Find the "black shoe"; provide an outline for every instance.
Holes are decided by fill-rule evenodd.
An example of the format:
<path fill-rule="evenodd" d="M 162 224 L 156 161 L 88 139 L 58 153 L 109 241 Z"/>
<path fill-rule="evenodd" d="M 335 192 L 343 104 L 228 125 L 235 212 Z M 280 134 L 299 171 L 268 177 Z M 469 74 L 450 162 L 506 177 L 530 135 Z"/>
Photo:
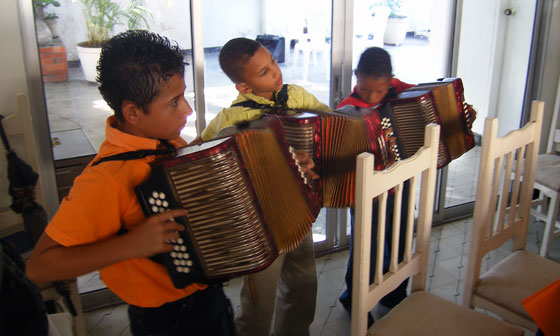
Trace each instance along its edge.
<path fill-rule="evenodd" d="M 345 295 L 346 292 L 339 297 L 339 301 L 347 312 L 350 314 L 351 314 L 351 304 L 350 299 L 348 295 Z"/>
<path fill-rule="evenodd" d="M 368 330 L 374 323 L 374 319 L 370 311 L 368 314 Z"/>
<path fill-rule="evenodd" d="M 341 296 L 339 299 L 339 301 L 348 313 L 351 315 L 351 305 L 350 301 L 347 296 Z M 368 329 L 373 325 L 375 320 L 374 319 L 371 313 L 372 312 L 368 312 Z"/>
<path fill-rule="evenodd" d="M 407 297 L 407 287 L 408 281 L 405 281 L 399 285 L 396 289 L 389 293 L 380 300 L 380 303 L 384 306 L 390 309 L 394 308 L 397 305 Z"/>
<path fill-rule="evenodd" d="M 389 297 L 389 298 L 384 297 L 384 298 L 380 300 L 380 304 L 381 304 L 387 308 L 391 309 L 393 308 L 406 298 L 406 296 L 402 297 L 396 298 L 393 298 Z"/>

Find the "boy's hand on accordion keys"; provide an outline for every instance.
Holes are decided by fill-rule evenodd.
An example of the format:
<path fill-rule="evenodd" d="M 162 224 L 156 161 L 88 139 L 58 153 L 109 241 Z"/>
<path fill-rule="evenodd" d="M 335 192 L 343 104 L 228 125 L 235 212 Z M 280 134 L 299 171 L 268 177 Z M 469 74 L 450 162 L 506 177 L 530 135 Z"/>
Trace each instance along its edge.
<path fill-rule="evenodd" d="M 295 155 L 296 153 L 296 161 L 297 159 L 299 165 L 304 173 L 309 179 L 314 180 L 319 178 L 318 174 L 312 170 L 315 166 L 311 156 L 310 154 L 302 150 L 296 150 Z"/>
<path fill-rule="evenodd" d="M 160 253 L 172 251 L 173 245 L 168 242 L 178 239 L 179 235 L 178 231 L 184 231 L 184 226 L 174 221 L 174 217 L 186 216 L 187 212 L 183 209 L 176 209 L 154 215 L 150 217 L 128 233 L 133 241 L 138 250 L 137 251 L 138 257 L 149 257 Z"/>

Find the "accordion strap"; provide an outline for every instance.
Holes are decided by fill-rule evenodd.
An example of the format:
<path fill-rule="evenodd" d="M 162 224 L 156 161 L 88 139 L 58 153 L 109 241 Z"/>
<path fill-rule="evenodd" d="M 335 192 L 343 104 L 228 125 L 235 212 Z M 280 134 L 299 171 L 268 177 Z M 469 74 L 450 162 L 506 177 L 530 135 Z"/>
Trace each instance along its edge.
<path fill-rule="evenodd" d="M 166 140 L 160 140 L 161 144 L 165 147 L 165 149 L 148 150 L 143 150 L 131 151 L 120 153 L 102 158 L 94 162 L 91 166 L 95 166 L 101 163 L 109 161 L 125 161 L 130 160 L 141 159 L 153 155 L 168 155 L 176 153 L 176 148 Z"/>
<path fill-rule="evenodd" d="M 248 100 L 241 102 L 236 103 L 231 105 L 231 107 L 235 107 L 239 106 L 242 107 L 246 107 L 256 109 L 268 109 L 272 112 L 278 112 L 276 111 L 286 110 L 286 105 L 288 100 L 288 96 L 287 91 L 288 85 L 284 84 L 281 90 L 277 94 L 275 100 L 275 105 L 270 105 L 258 103 L 252 100 Z"/>
<path fill-rule="evenodd" d="M 143 150 L 131 151 L 120 153 L 102 158 L 93 163 L 92 166 L 95 166 L 101 163 L 109 161 L 117 161 L 122 160 L 122 161 L 139 159 L 144 158 L 148 156 L 155 155 L 168 155 L 176 153 L 176 148 L 166 140 L 159 140 L 161 144 L 166 149 L 147 150 Z M 129 231 L 121 224 L 121 228 L 119 230 L 115 235 L 121 235 Z"/>

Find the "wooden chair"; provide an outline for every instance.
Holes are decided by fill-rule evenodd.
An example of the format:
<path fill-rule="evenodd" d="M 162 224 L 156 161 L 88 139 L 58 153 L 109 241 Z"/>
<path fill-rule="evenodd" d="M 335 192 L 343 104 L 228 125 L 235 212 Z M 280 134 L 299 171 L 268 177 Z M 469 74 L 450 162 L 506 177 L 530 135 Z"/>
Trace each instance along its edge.
<path fill-rule="evenodd" d="M 521 301 L 560 277 L 560 264 L 553 262 L 525 249 L 533 192 L 533 188 L 540 136 L 544 103 L 533 101 L 530 120 L 522 129 L 513 131 L 501 138 L 497 137 L 498 123 L 497 118 L 487 118 L 482 141 L 482 153 L 474 212 L 472 234 L 464 292 L 464 307 L 481 307 L 498 315 L 508 322 L 536 331 L 537 327 L 522 306 Z M 481 275 L 482 260 L 488 253 L 501 247 L 510 239 L 513 240 L 513 252 Z M 517 166 L 513 175 L 513 165 Z"/>
<path fill-rule="evenodd" d="M 374 335 L 413 335 L 417 336 L 434 335 L 523 335 L 523 330 L 495 318 L 448 301 L 425 291 L 427 274 L 430 237 L 436 178 L 436 166 L 438 151 L 439 125 L 431 124 L 426 127 L 424 146 L 412 157 L 397 164 L 386 171 L 374 172 L 374 156 L 368 153 L 362 153 L 357 158 L 356 191 L 356 212 L 352 310 L 351 335 L 365 335 L 367 327 L 367 314 L 381 298 L 394 289 L 408 277 L 412 277 L 412 293 L 386 315 L 373 324 L 367 333 Z M 389 272 L 383 274 L 383 249 L 385 238 L 385 225 L 378 224 L 375 281 L 369 286 L 369 277 L 372 218 L 372 200 L 377 197 L 379 204 L 378 223 L 385 223 L 386 207 L 388 191 L 395 187 L 394 225 L 400 222 L 401 205 L 403 185 L 406 180 L 410 183 L 404 259 L 398 263 L 398 250 L 399 224 L 393 230 Z M 417 224 L 413 223 L 417 176 L 421 174 L 420 204 Z M 413 243 L 415 230 L 416 238 Z"/>

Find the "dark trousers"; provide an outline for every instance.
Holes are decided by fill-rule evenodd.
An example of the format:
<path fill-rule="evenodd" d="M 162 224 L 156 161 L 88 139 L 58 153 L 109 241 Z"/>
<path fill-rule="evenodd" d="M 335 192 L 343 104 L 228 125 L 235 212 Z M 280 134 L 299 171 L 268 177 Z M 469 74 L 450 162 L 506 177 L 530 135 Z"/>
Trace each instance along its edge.
<path fill-rule="evenodd" d="M 354 208 L 350 208 L 351 218 L 351 233 L 350 252 L 345 278 L 347 289 L 341 294 L 340 301 L 349 313 L 351 308 L 353 272 L 353 251 L 354 229 Z M 385 239 L 383 271 L 387 272 L 389 268 L 390 260 L 391 243 L 393 231 L 393 223 L 394 195 L 390 194 L 387 200 Z M 401 221 L 399 235 L 399 239 L 398 262 L 402 261 L 404 254 L 404 248 L 406 233 L 406 220 L 408 213 L 408 204 L 409 184 L 407 180 L 403 185 L 401 212 Z M 369 282 L 371 285 L 374 281 L 376 262 L 377 240 L 377 219 L 379 207 L 378 201 L 374 200 L 372 206 L 372 222 L 371 239 L 370 262 L 370 273 Z M 394 290 L 381 299 L 380 303 L 389 308 L 393 308 L 407 296 L 406 291 L 408 283 L 408 278 Z"/>
<path fill-rule="evenodd" d="M 221 285 L 212 285 L 206 289 L 195 293 L 180 300 L 168 303 L 156 308 L 145 308 L 129 305 L 128 311 L 133 335 L 138 336 L 156 335 L 165 336 L 185 335 L 202 336 L 210 335 L 215 336 L 233 336 L 237 335 L 233 319 L 233 312 L 230 300 L 226 297 Z"/>

